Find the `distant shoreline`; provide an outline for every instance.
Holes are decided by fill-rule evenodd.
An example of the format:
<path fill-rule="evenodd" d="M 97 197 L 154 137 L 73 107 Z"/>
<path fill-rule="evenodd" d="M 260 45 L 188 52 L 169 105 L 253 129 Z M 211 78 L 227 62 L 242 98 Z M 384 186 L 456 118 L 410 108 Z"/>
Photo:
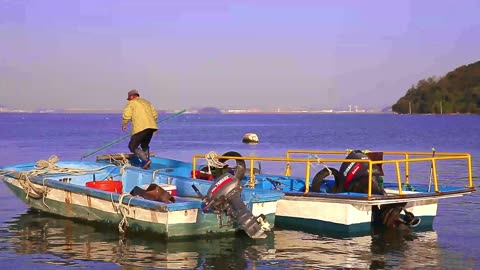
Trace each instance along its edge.
<path fill-rule="evenodd" d="M 248 114 L 252 115 L 259 114 L 257 115 L 274 114 L 282 115 L 289 114 L 296 114 L 300 115 L 313 114 L 328 114 L 349 115 L 353 114 L 358 115 L 386 114 L 397 114 L 399 113 L 387 112 L 376 111 L 368 112 L 347 112 L 349 111 L 341 112 L 322 112 L 314 111 L 310 112 L 306 111 L 294 111 L 286 112 L 288 111 L 280 112 L 257 112 L 259 111 L 251 112 L 233 112 L 211 113 L 188 112 L 188 111 L 184 114 L 209 115 L 237 115 Z M 17 111 L 10 111 L 6 112 L 4 111 L 0 113 L 1 114 L 121 114 L 121 111 L 67 111 L 39 112 Z M 159 114 L 167 114 L 176 113 L 181 110 L 176 111 L 158 111 Z M 441 114 L 444 115 L 465 115 L 460 113 L 449 113 L 447 114 Z M 414 115 L 442 115 L 440 114 L 411 114 Z M 409 115 L 407 114 L 398 114 L 401 115 Z"/>
<path fill-rule="evenodd" d="M 252 115 L 259 114 L 257 115 L 268 114 L 291 114 L 289 115 L 296 114 L 302 115 L 311 114 L 353 114 L 357 115 L 378 114 L 388 114 L 409 115 L 408 113 L 403 114 L 390 111 L 371 110 L 351 111 L 314 110 L 310 111 L 306 110 L 280 111 L 271 111 L 247 110 L 218 110 L 218 112 L 204 112 L 206 111 L 192 109 L 184 112 L 184 114 L 209 115 L 233 115 L 248 114 Z M 122 114 L 122 110 L 95 110 L 67 109 L 37 110 L 33 111 L 2 108 L 0 106 L 0 114 Z M 412 113 L 411 115 L 476 115 L 478 114 L 472 113 Z M 180 109 L 178 110 L 158 110 L 158 114 L 169 114 L 178 113 Z"/>
<path fill-rule="evenodd" d="M 389 111 L 385 111 L 370 109 L 372 110 L 359 110 L 355 111 L 341 110 L 293 110 L 289 111 L 285 110 L 278 110 L 264 111 L 256 109 L 223 109 L 225 110 L 217 109 L 207 111 L 203 109 L 192 109 L 186 110 L 185 114 L 389 114 L 393 112 Z M 111 109 L 101 110 L 75 109 L 60 109 L 28 110 L 1 108 L 0 106 L 0 113 L 11 113 L 34 114 L 121 114 L 124 110 L 115 110 Z M 180 109 L 176 110 L 157 110 L 158 113 L 176 113 L 180 111 Z"/>
<path fill-rule="evenodd" d="M 274 114 L 282 115 L 288 114 L 292 115 L 293 114 L 303 115 L 312 114 L 340 114 L 349 115 L 353 114 L 358 115 L 386 114 L 409 115 L 477 115 L 472 113 L 451 113 L 435 114 L 429 113 L 421 114 L 417 113 L 407 114 L 401 114 L 389 111 L 388 112 L 376 111 L 362 111 L 358 112 L 352 111 L 305 111 L 258 111 L 225 111 L 218 113 L 204 113 L 193 110 L 191 111 L 187 111 L 183 114 L 208 115 L 235 115 L 248 114 L 252 115 L 259 114 L 257 115 Z M 1 111 L 0 109 L 0 114 L 122 114 L 122 111 L 115 111 L 109 110 L 105 111 L 101 110 L 62 110 L 54 111 L 56 110 L 40 111 L 25 111 L 19 110 Z M 179 112 L 181 110 L 175 110 L 169 111 L 163 110 L 159 110 L 158 113 L 161 114 L 170 114 Z"/>
<path fill-rule="evenodd" d="M 184 114 L 207 115 L 265 115 L 269 114 L 274 115 L 308 115 L 321 114 L 330 115 L 334 114 L 337 115 L 368 115 L 381 114 L 404 115 L 477 115 L 472 113 L 452 113 L 434 114 L 430 113 L 422 114 L 402 114 L 391 112 L 379 112 L 381 111 L 373 112 L 304 112 L 306 111 L 298 112 L 293 111 L 291 112 L 233 112 L 211 113 L 185 112 Z M 109 111 L 79 111 L 71 112 L 73 111 L 63 112 L 39 112 L 17 111 L 0 111 L 0 115 L 3 114 L 52 114 L 50 115 L 59 114 L 111 114 L 109 115 L 117 114 L 121 115 L 121 111 L 117 112 Z M 180 110 L 176 111 L 159 111 L 158 114 L 171 114 L 179 112 Z"/>

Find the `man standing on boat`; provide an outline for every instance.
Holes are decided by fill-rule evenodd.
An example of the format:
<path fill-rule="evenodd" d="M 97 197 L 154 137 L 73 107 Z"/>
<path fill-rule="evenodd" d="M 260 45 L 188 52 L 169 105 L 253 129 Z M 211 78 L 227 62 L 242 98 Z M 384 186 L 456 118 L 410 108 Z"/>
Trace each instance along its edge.
<path fill-rule="evenodd" d="M 128 103 L 124 109 L 122 117 L 122 131 L 126 131 L 128 122 L 132 122 L 131 138 L 128 146 L 131 152 L 133 153 L 142 160 L 142 169 L 149 169 L 151 163 L 149 155 L 149 145 L 153 135 L 158 129 L 157 122 L 158 114 L 153 105 L 148 101 L 140 97 L 139 92 L 135 89 L 133 89 L 128 92 L 128 98 L 127 96 Z"/>

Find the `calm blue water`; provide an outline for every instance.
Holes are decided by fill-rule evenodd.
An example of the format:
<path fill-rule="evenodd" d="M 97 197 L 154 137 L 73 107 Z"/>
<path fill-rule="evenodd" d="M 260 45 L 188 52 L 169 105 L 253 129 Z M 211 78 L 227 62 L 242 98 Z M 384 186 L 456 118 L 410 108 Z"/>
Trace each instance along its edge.
<path fill-rule="evenodd" d="M 86 268 L 117 269 L 121 267 L 132 266 L 172 269 L 176 268 L 195 269 L 305 269 L 334 268 L 409 269 L 415 268 L 438 269 L 480 269 L 480 231 L 477 226 L 480 209 L 480 194 L 476 193 L 460 198 L 442 200 L 439 205 L 438 215 L 431 231 L 415 232 L 407 235 L 388 232 L 382 232 L 360 237 L 343 238 L 284 230 L 277 230 L 265 240 L 251 240 L 241 236 L 183 241 L 165 241 L 135 237 L 120 241 L 116 230 L 101 228 L 31 212 L 1 182 L 0 187 L 0 262 L 5 269 L 31 269 Z M 151 143 L 152 150 L 158 155 L 189 161 L 192 155 L 214 151 L 220 154 L 232 150 L 248 155 L 269 156 L 283 156 L 288 149 L 313 149 L 332 150 L 355 149 L 431 151 L 432 146 L 438 151 L 468 152 L 472 154 L 476 187 L 480 173 L 480 115 L 390 115 L 320 114 L 316 115 L 181 115 L 160 124 L 160 130 Z M 0 165 L 39 161 L 56 154 L 61 160 L 76 160 L 98 148 L 123 136 L 119 115 L 51 114 L 0 114 Z M 87 158 L 92 161 L 97 154 L 127 152 L 127 139 Z M 248 132 L 258 133 L 260 143 L 254 146 L 241 143 L 242 135 Z M 283 167 L 262 168 L 273 173 L 282 173 Z"/>

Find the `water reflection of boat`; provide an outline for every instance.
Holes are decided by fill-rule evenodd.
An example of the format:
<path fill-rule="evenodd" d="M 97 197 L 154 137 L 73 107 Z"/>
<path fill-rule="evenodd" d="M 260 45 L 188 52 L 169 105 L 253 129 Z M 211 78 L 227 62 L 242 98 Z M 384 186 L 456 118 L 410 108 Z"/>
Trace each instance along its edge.
<path fill-rule="evenodd" d="M 392 268 L 409 269 L 428 268 L 439 269 L 441 264 L 441 254 L 439 245 L 437 241 L 438 237 L 435 231 L 408 232 L 400 233 L 394 230 L 383 231 L 374 231 L 371 235 L 348 238 L 336 238 L 306 234 L 300 234 L 295 231 L 276 231 L 275 232 L 275 259 L 287 258 L 292 262 L 302 262 L 302 269 L 314 269 L 318 267 L 326 269 L 336 268 L 359 269 L 385 269 Z M 428 260 L 418 260 L 418 258 L 428 258 Z"/>
<path fill-rule="evenodd" d="M 375 231 L 370 235 L 360 237 L 342 238 L 329 237 L 288 230 L 277 230 L 265 239 L 253 240 L 245 236 L 200 239 L 196 238 L 180 240 L 154 241 L 147 237 L 134 237 L 119 241 L 118 234 L 114 231 L 107 231 L 105 227 L 94 227 L 91 223 L 85 224 L 32 211 L 21 215 L 8 223 L 0 241 L 11 247 L 18 254 L 38 254 L 57 262 L 61 259 L 70 262 L 74 261 L 79 265 L 105 262 L 131 266 L 177 269 L 194 269 L 198 268 L 211 269 L 275 269 L 298 268 L 306 269 L 329 268 L 386 268 L 399 267 L 407 269 L 419 268 L 441 268 L 441 254 L 436 231 L 428 231 L 400 234 L 396 231 Z M 51 253 L 54 257 L 42 255 Z M 419 256 L 427 260 L 418 260 Z"/>
<path fill-rule="evenodd" d="M 196 238 L 177 240 L 152 241 L 151 236 L 143 235 L 121 240 L 115 230 L 109 230 L 103 226 L 95 226 L 91 223 L 85 224 L 32 210 L 7 223 L 6 233 L 1 242 L 6 242 L 19 254 L 52 254 L 66 260 L 83 260 L 116 263 L 114 264 L 173 269 L 191 269 L 207 265 L 217 267 L 221 269 L 245 269 L 250 260 L 258 260 L 267 259 L 273 248 L 273 237 L 254 241 L 244 235 L 218 237 Z"/>

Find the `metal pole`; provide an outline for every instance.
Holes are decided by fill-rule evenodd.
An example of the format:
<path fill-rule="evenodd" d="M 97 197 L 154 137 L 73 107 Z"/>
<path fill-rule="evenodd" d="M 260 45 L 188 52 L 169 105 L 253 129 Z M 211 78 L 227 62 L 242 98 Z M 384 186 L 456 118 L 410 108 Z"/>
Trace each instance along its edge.
<path fill-rule="evenodd" d="M 106 148 L 123 140 L 131 136 L 131 134 L 127 134 L 129 135 L 122 136 L 122 137 L 107 144 L 89 153 L 82 156 L 81 159 L 88 157 Z M 185 109 L 181 111 L 164 118 L 161 119 L 156 122 L 159 123 L 160 123 L 169 119 L 173 117 L 183 113 L 186 112 L 186 109 Z"/>

